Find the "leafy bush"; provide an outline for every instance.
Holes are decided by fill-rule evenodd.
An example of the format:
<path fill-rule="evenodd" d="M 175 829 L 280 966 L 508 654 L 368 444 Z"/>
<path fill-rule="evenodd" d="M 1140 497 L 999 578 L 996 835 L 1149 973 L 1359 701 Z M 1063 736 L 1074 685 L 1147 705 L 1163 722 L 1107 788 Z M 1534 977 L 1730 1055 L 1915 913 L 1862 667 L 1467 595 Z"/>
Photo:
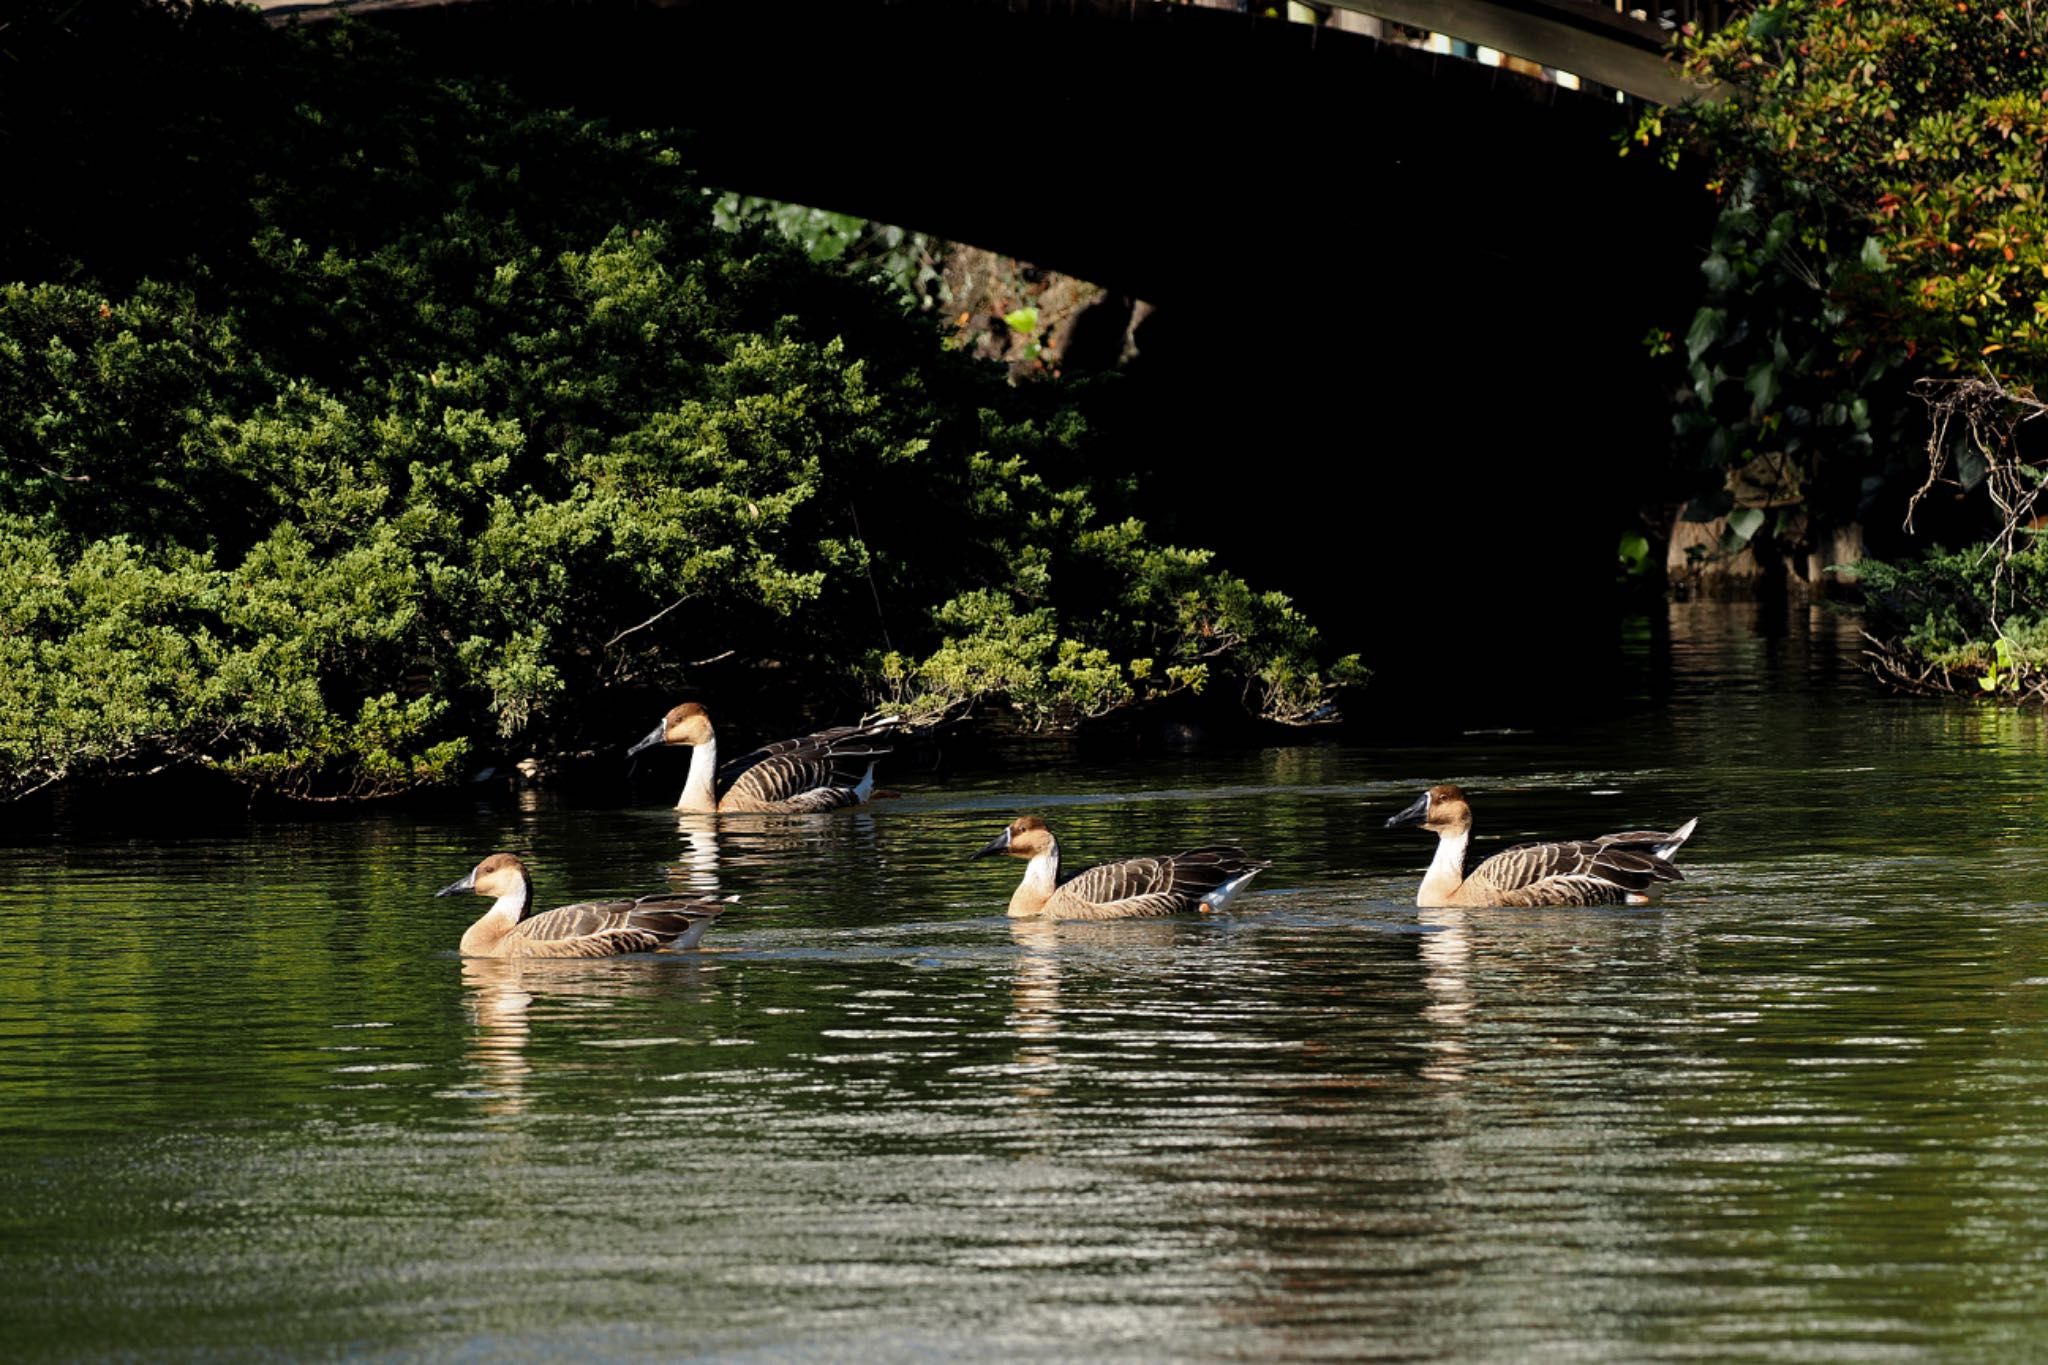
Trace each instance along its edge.
<path fill-rule="evenodd" d="M 1906 385 L 1914 376 L 1982 374 L 2026 393 L 2048 359 L 2048 304 L 2038 288 L 2048 266 L 2042 195 L 2048 191 L 2048 20 L 2029 8 L 1924 0 L 1855 6 L 1835 0 L 1782 0 L 1742 15 L 1720 31 L 1689 35 L 1681 44 L 1687 69 L 1726 97 L 1646 115 L 1637 135 L 1674 159 L 1686 147 L 1703 160 L 1723 210 L 1704 269 L 1706 297 L 1680 341 L 1666 334 L 1659 345 L 1683 345 L 1689 377 L 1677 425 L 1685 443 L 1708 469 L 1774 464 L 1768 480 L 1841 522 L 1866 514 L 1881 482 L 1920 482 Z M 1956 450 L 1963 483 L 1973 487 L 1985 465 L 1981 452 Z"/>
<path fill-rule="evenodd" d="M 1960 691 L 2008 700 L 2048 700 L 2048 546 L 2036 538 L 2009 558 L 2001 569 L 1995 556 L 1978 547 L 1954 552 L 1937 549 L 1912 562 L 1898 565 L 1867 561 L 1857 567 L 1867 592 L 1868 631 L 1873 642 L 1872 660 L 1880 676 L 1908 690 L 1930 692 Z"/>
<path fill-rule="evenodd" d="M 1004 698 L 1037 724 L 1063 724 L 1228 674 L 1259 710 L 1291 720 L 1323 701 L 1338 678 L 1316 665 L 1314 632 L 1285 602 L 1213 569 L 1206 553 L 1157 546 L 1127 511 L 1133 489 L 1088 475 L 1106 462 L 1069 390 L 1019 391 L 956 355 L 887 286 L 833 272 L 758 225 L 724 232 L 667 138 L 528 107 L 499 87 L 422 80 L 378 34 L 353 24 L 278 33 L 241 10 L 136 6 L 78 20 L 102 64 L 161 103 L 134 129 L 30 81 L 1 96 L 14 143 L 103 187 L 94 211 L 149 230 L 96 234 L 74 203 L 36 199 L 0 235 L 0 365 L 0 797 L 77 776 L 193 762 L 296 797 L 362 797 L 447 779 L 482 749 L 543 750 L 569 741 L 579 713 L 612 687 L 680 688 L 698 658 L 797 672 L 834 712 L 879 697 L 920 699 L 930 715 Z M 175 158 L 181 175 L 150 175 L 148 156 Z"/>

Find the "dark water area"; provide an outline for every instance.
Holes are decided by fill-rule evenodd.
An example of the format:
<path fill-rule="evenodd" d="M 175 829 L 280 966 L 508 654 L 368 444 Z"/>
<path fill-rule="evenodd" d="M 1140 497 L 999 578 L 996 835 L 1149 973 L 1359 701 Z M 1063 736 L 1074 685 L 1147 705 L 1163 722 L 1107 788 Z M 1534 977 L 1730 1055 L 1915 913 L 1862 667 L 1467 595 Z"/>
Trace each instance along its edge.
<path fill-rule="evenodd" d="M 1768 633 L 1743 609 L 1682 606 L 1624 636 L 1606 712 L 1468 735 L 1385 725 L 1349 744 L 1052 762 L 965 774 L 838 817 L 684 823 L 658 801 L 603 809 L 536 794 L 431 811 L 121 837 L 74 829 L 0 848 L 0 1336 L 9 1358 L 788 1358 L 2009 1359 L 2031 1355 L 2048 1321 L 2048 864 L 2040 716 L 1883 697 L 1854 673 L 1854 621 L 1799 611 Z M 1646 910 L 1417 911 L 1428 840 L 1381 824 L 1431 781 L 1468 789 L 1482 847 L 1701 817 L 1680 884 Z M 545 903 L 675 885 L 742 896 L 699 954 L 519 965 L 458 959 L 452 946 L 482 905 L 430 894 L 496 848 L 526 855 Z M 1012 925 L 1001 914 L 1019 866 L 968 858 L 1017 811 L 1042 813 L 1078 860 L 1235 840 L 1274 862 L 1225 915 L 1126 924 Z"/>

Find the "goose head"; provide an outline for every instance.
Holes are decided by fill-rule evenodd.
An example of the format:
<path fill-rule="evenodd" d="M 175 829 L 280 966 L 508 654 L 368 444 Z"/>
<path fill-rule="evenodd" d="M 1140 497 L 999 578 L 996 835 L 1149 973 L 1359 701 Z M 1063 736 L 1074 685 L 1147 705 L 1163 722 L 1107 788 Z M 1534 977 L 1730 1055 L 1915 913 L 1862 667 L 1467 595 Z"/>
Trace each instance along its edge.
<path fill-rule="evenodd" d="M 438 898 L 460 893 L 471 893 L 498 899 L 519 890 L 530 878 L 520 858 L 508 853 L 496 853 L 483 860 L 466 876 L 436 892 Z"/>
<path fill-rule="evenodd" d="M 1462 790 L 1453 784 L 1440 784 L 1427 790 L 1411 805 L 1385 821 L 1386 828 L 1417 825 L 1445 837 L 1451 837 L 1468 832 L 1473 824 L 1470 809 Z"/>
<path fill-rule="evenodd" d="M 977 859 L 998 854 L 1030 859 L 1052 850 L 1055 846 L 1052 834 L 1041 818 L 1034 816 L 1023 816 L 1016 819 L 972 857 Z"/>
<path fill-rule="evenodd" d="M 627 756 L 631 757 L 646 749 L 659 745 L 682 745 L 693 746 L 707 743 L 713 738 L 713 730 L 705 707 L 693 702 L 685 702 L 670 710 L 656 727 L 628 749 Z"/>

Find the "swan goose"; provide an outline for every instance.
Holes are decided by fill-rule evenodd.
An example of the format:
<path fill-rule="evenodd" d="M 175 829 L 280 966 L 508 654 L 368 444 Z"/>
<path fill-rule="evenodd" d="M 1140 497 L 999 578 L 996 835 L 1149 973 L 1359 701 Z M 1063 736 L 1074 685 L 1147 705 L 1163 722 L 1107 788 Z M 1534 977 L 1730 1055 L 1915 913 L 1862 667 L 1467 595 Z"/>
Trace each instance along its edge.
<path fill-rule="evenodd" d="M 674 707 L 653 730 L 628 749 L 628 758 L 656 745 L 684 745 L 692 748 L 688 777 L 675 809 L 695 813 L 767 812 L 812 814 L 865 803 L 874 786 L 874 760 L 892 751 L 880 741 L 900 722 L 894 715 L 860 725 L 830 729 L 757 748 L 719 767 L 716 732 L 704 707 L 691 701 Z"/>
<path fill-rule="evenodd" d="M 1417 894 L 1418 908 L 1491 906 L 1502 907 L 1569 906 L 1648 902 L 1647 891 L 1656 883 L 1684 879 L 1670 860 L 1696 829 L 1696 817 L 1673 831 L 1628 831 L 1581 841 L 1532 843 L 1511 847 L 1466 870 L 1465 861 L 1472 825 L 1471 807 L 1456 785 L 1444 784 L 1429 788 L 1418 800 L 1385 822 L 1388 828 L 1417 824 L 1437 834 L 1440 841 Z"/>
<path fill-rule="evenodd" d="M 468 892 L 494 898 L 493 906 L 464 933 L 459 946 L 463 956 L 507 958 L 591 958 L 652 951 L 660 948 L 693 949 L 724 904 L 675 893 L 660 893 L 639 898 L 574 904 L 531 915 L 532 881 L 523 861 L 510 853 L 496 853 L 481 861 L 468 875 L 435 893 L 439 897 Z"/>
<path fill-rule="evenodd" d="M 1003 854 L 1028 860 L 1023 879 L 1010 900 L 1007 913 L 1010 917 L 1085 920 L 1162 917 L 1202 909 L 1221 909 L 1242 886 L 1270 863 L 1249 859 L 1241 848 L 1206 847 L 1168 856 L 1135 858 L 1098 865 L 1061 877 L 1059 844 L 1046 824 L 1036 816 L 1022 816 L 1015 820 L 972 857 Z"/>

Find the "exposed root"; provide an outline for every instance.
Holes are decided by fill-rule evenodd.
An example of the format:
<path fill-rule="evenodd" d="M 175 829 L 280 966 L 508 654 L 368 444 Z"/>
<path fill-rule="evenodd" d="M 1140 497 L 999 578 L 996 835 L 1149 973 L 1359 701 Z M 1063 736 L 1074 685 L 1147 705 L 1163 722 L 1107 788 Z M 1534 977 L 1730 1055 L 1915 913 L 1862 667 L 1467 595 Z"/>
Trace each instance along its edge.
<path fill-rule="evenodd" d="M 2043 489 L 2043 471 L 2020 460 L 2017 452 L 2019 427 L 2048 413 L 2048 404 L 2041 401 L 2030 387 L 2009 388 L 1988 368 L 1982 378 L 1922 379 L 1914 384 L 1915 393 L 1928 405 L 1930 421 L 1926 479 L 1908 502 L 1904 528 L 1912 531 L 1914 516 L 1923 500 L 1940 484 L 1961 485 L 1945 476 L 1955 435 L 1964 435 L 1986 467 L 1983 483 L 2001 518 L 2000 529 L 1985 546 L 1985 555 L 1996 555 L 1990 606 L 1992 625 L 1996 628 L 2004 609 L 1998 597 L 2001 583 L 2010 591 L 2010 562 L 2023 532 L 2030 530 Z"/>

